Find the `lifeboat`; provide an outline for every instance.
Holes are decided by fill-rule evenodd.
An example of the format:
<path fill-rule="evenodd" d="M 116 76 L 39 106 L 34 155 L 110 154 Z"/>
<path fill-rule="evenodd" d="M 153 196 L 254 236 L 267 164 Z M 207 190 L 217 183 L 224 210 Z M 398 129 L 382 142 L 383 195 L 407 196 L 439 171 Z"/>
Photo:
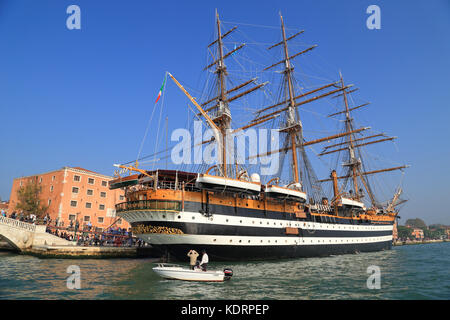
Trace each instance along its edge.
<path fill-rule="evenodd" d="M 275 185 L 266 185 L 265 189 L 265 193 L 267 197 L 279 199 L 289 199 L 298 201 L 302 202 L 306 202 L 307 198 L 307 197 L 306 193 L 294 188 L 299 188 L 299 184 L 295 184 L 290 187 L 282 187 Z"/>
<path fill-rule="evenodd" d="M 365 209 L 365 205 L 362 202 L 347 198 L 343 197 L 341 197 L 340 201 L 341 205 L 345 206 L 358 207 L 364 209 Z"/>
<path fill-rule="evenodd" d="M 199 174 L 196 180 L 196 186 L 200 188 L 209 189 L 216 191 L 224 191 L 241 192 L 253 194 L 257 194 L 261 192 L 261 186 L 260 182 L 249 181 L 233 179 L 219 176 L 215 176 L 206 174 Z"/>
<path fill-rule="evenodd" d="M 111 190 L 125 187 L 130 186 L 137 185 L 139 182 L 139 174 L 134 174 L 136 175 L 125 176 L 127 177 L 121 177 L 114 180 L 109 181 L 109 187 Z"/>

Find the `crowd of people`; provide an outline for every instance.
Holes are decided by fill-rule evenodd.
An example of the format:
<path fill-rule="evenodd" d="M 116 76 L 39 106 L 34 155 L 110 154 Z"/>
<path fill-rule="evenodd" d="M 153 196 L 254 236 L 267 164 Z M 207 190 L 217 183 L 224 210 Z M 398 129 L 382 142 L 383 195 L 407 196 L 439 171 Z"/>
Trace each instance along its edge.
<path fill-rule="evenodd" d="M 110 228 L 105 232 L 98 232 L 90 231 L 86 228 L 83 230 L 70 230 L 62 228 L 56 228 L 48 225 L 46 230 L 49 233 L 67 240 L 70 241 L 76 241 L 78 245 L 91 246 L 127 246 L 129 247 L 134 246 L 143 247 L 145 244 L 142 240 L 138 239 L 132 235 L 131 231 L 123 231 L 118 229 Z"/>
<path fill-rule="evenodd" d="M 37 224 L 37 219 L 36 215 L 32 214 L 25 214 L 22 212 L 18 213 L 15 211 L 14 211 L 8 216 L 6 212 L 2 208 L 1 212 L 1 216 L 6 217 L 24 222 L 35 224 Z"/>
<path fill-rule="evenodd" d="M 147 245 L 142 240 L 138 239 L 132 235 L 131 229 L 128 230 L 124 228 L 110 226 L 104 232 L 97 229 L 95 231 L 90 221 L 80 229 L 80 224 L 78 220 L 72 221 L 71 219 L 68 227 L 64 227 L 64 223 L 57 218 L 55 219 L 54 224 L 50 216 L 47 214 L 42 218 L 38 219 L 35 214 L 25 214 L 22 212 L 18 213 L 14 211 L 8 216 L 6 212 L 2 209 L 0 213 L 1 216 L 37 225 L 46 225 L 46 232 L 67 240 L 70 241 L 76 241 L 78 245 L 93 246 L 136 246 L 141 247 Z"/>

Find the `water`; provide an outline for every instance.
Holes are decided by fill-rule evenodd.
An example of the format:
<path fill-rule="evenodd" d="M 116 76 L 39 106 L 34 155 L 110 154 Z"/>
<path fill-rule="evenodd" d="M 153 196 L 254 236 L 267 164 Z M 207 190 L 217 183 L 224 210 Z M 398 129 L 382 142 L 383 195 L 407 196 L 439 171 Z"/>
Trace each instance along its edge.
<path fill-rule="evenodd" d="M 286 260 L 274 262 L 222 263 L 210 263 L 211 270 L 232 267 L 234 274 L 232 280 L 224 283 L 197 283 L 162 279 L 151 270 L 154 265 L 154 260 L 140 259 L 83 260 L 79 259 L 41 259 L 29 256 L 0 252 L 0 299 L 241 299 L 245 300 L 278 299 L 450 299 L 450 242 L 396 247 L 389 251 L 317 258 Z M 81 290 L 68 289 L 66 283 L 68 276 L 67 267 L 71 265 L 79 265 L 81 272 Z M 379 266 L 381 272 L 380 289 L 367 289 L 367 280 L 370 275 L 366 269 L 373 265 Z"/>

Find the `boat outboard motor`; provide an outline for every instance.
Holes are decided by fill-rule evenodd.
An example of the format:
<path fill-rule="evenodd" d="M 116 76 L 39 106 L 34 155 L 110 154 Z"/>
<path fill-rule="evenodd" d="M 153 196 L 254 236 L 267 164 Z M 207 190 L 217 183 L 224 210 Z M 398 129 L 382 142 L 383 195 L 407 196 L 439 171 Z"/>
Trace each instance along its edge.
<path fill-rule="evenodd" d="M 228 268 L 226 268 L 223 270 L 224 274 L 224 280 L 230 280 L 231 276 L 232 278 L 233 273 L 232 269 Z"/>

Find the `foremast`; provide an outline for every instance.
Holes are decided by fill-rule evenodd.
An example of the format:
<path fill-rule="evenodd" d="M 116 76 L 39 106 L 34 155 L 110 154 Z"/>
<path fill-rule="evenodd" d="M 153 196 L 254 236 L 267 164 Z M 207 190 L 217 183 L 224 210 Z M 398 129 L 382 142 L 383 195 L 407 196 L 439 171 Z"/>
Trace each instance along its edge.
<path fill-rule="evenodd" d="M 348 95 L 358 89 L 347 91 L 344 82 L 342 74 L 340 72 L 340 85 L 343 92 L 334 97 L 343 96 L 344 110 L 329 115 L 329 117 L 344 114 L 345 130 L 352 133 L 346 136 L 344 142 L 336 144 L 325 146 L 323 151 L 318 155 L 320 156 L 337 152 L 347 152 L 348 161 L 343 163 L 342 166 L 348 168 L 345 175 L 338 177 L 335 170 L 333 170 L 329 179 L 320 180 L 320 182 L 333 181 L 333 194 L 334 192 L 333 203 L 336 204 L 343 203 L 344 196 L 350 199 L 361 203 L 363 197 L 367 194 L 369 196 L 371 206 L 368 211 L 371 212 L 379 212 L 384 210 L 387 212 L 392 212 L 395 206 L 403 202 L 398 201 L 399 194 L 394 195 L 393 200 L 384 208 L 377 200 L 373 192 L 367 177 L 370 175 L 397 170 L 401 170 L 408 167 L 407 165 L 371 171 L 362 171 L 364 165 L 360 150 L 362 146 L 393 140 L 397 137 L 387 137 L 384 133 L 372 135 L 360 138 L 356 137 L 354 132 L 354 120 L 350 112 L 366 106 L 370 103 L 366 103 L 352 108 L 349 108 Z M 349 189 L 349 194 L 345 194 L 344 190 L 349 178 L 352 180 L 353 190 Z M 377 137 L 385 137 L 381 139 L 361 143 L 360 141 L 376 138 Z M 338 185 L 338 179 L 345 179 L 340 188 Z M 365 194 L 358 182 L 358 178 L 364 188 Z"/>

